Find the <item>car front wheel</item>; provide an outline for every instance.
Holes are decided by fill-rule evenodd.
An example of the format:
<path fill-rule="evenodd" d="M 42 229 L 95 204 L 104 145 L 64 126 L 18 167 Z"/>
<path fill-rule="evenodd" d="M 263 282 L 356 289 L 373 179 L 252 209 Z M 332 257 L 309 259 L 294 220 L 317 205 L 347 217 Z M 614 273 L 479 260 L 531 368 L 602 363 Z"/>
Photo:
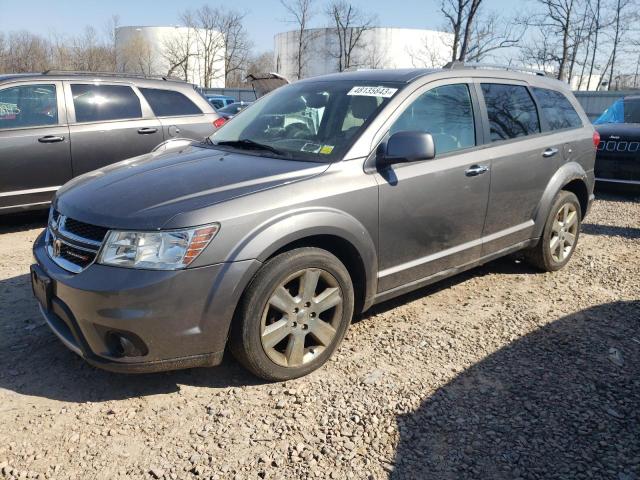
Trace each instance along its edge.
<path fill-rule="evenodd" d="M 279 255 L 267 261 L 247 288 L 235 317 L 230 338 L 231 351 L 242 364 L 259 377 L 269 380 L 286 380 L 306 375 L 324 364 L 341 343 L 352 317 L 354 301 L 353 287 L 348 271 L 336 257 L 327 251 L 316 248 L 299 248 Z"/>

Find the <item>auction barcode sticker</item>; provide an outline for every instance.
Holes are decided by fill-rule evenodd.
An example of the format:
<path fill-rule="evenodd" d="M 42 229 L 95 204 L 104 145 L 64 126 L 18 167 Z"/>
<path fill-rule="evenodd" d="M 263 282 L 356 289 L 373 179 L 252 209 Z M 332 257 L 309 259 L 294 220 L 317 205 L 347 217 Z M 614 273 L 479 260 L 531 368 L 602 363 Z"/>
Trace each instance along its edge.
<path fill-rule="evenodd" d="M 346 95 L 355 96 L 367 96 L 389 98 L 393 96 L 397 92 L 398 88 L 392 88 L 380 86 L 354 86 Z"/>

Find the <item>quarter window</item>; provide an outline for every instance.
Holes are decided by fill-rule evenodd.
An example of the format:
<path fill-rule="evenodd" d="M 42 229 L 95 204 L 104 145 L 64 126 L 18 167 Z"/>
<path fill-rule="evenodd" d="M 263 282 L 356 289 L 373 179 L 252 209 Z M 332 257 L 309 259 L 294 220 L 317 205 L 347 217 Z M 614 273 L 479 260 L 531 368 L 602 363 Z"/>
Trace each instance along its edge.
<path fill-rule="evenodd" d="M 16 128 L 55 125 L 58 125 L 58 115 L 56 91 L 55 85 L 41 84 L 32 84 L 6 88 L 0 91 L 0 130 Z"/>
<path fill-rule="evenodd" d="M 391 134 L 403 131 L 420 131 L 429 133 L 433 136 L 437 154 L 441 154 L 474 146 L 476 144 L 472 104 L 468 86 L 464 84 L 456 84 L 433 88 L 419 97 L 404 111 L 391 128 Z"/>
<path fill-rule="evenodd" d="M 517 85 L 497 84 L 481 84 L 487 110 L 490 127 L 490 137 L 492 142 L 511 139 L 540 132 L 540 124 L 535 104 L 526 87 Z"/>
<path fill-rule="evenodd" d="M 139 89 L 151 107 L 155 115 L 159 117 L 172 116 L 193 115 L 202 114 L 202 112 L 193 102 L 180 92 L 170 90 L 143 88 Z"/>
<path fill-rule="evenodd" d="M 142 113 L 139 99 L 130 86 L 115 85 L 73 84 L 71 87 L 76 117 L 76 122 L 92 122 L 125 119 L 142 118 Z"/>
<path fill-rule="evenodd" d="M 532 91 L 541 109 L 541 115 L 545 118 L 548 130 L 557 130 L 571 128 L 578 128 L 582 127 L 582 122 L 579 116 L 565 95 L 560 92 L 548 89 L 540 88 L 533 88 Z"/>

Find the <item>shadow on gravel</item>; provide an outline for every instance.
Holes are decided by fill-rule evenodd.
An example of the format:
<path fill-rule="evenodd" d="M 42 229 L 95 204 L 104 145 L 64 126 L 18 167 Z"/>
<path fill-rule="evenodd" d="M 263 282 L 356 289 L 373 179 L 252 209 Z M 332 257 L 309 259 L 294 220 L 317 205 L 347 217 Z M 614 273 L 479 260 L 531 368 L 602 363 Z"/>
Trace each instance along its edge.
<path fill-rule="evenodd" d="M 640 228 L 630 227 L 625 227 L 605 225 L 598 224 L 584 223 L 582 226 L 582 233 L 593 235 L 614 236 L 624 237 L 628 239 L 636 239 L 640 238 Z"/>
<path fill-rule="evenodd" d="M 416 412 L 397 418 L 400 436 L 392 479 L 546 479 L 607 478 L 617 480 L 638 480 L 640 474 L 640 301 L 620 302 L 594 307 L 565 317 L 509 345 L 467 370 L 426 400 Z"/>
<path fill-rule="evenodd" d="M 32 298 L 29 275 L 23 275 L 0 281 L 0 388 L 21 394 L 71 402 L 98 402 L 165 393 L 177 392 L 180 385 L 187 385 L 217 388 L 260 384 L 260 380 L 248 373 L 227 355 L 222 365 L 214 368 L 204 368 L 152 374 L 130 375 L 107 372 L 93 367 L 65 347 L 49 329 L 39 313 L 36 301 Z"/>
<path fill-rule="evenodd" d="M 37 210 L 37 211 L 4 215 L 0 215 L 0 234 L 18 232 L 38 228 L 45 228 L 48 216 L 48 210 Z"/>

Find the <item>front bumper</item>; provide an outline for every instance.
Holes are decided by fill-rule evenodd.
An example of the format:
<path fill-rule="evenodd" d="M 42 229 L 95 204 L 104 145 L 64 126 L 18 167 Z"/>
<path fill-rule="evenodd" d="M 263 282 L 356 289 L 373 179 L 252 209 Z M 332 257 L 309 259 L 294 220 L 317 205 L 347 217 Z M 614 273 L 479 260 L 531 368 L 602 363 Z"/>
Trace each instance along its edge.
<path fill-rule="evenodd" d="M 224 263 L 204 267 L 173 271 L 155 271 L 131 269 L 94 264 L 77 274 L 70 273 L 54 263 L 46 252 L 43 234 L 35 242 L 33 251 L 37 266 L 51 281 L 49 305 L 41 305 L 41 310 L 49 326 L 67 347 L 97 367 L 115 371 L 133 373 L 218 365 L 222 358 L 232 317 L 244 287 L 260 266 L 258 260 Z M 133 355 L 124 354 L 121 349 L 114 348 L 114 335 L 124 335 L 139 347 Z"/>

